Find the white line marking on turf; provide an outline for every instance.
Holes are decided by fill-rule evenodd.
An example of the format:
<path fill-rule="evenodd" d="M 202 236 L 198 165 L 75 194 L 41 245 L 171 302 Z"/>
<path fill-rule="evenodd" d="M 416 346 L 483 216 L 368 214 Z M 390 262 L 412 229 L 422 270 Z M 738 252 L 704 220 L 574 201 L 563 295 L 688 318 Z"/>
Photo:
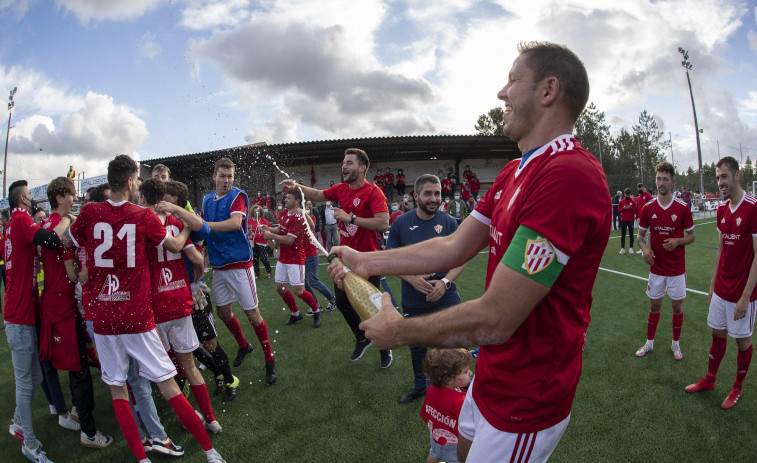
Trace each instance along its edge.
<path fill-rule="evenodd" d="M 718 221 L 709 221 L 711 222 L 707 222 L 699 223 L 694 225 L 695 227 L 698 226 L 715 223 Z M 622 237 L 619 235 L 617 236 L 612 236 L 608 238 L 610 239 L 618 239 Z"/>
<path fill-rule="evenodd" d="M 628 277 L 645 281 L 648 281 L 648 278 L 638 276 L 622 272 L 604 268 L 603 267 L 599 267 L 600 270 L 606 271 L 612 273 L 617 274 Z M 708 293 L 693 289 L 689 288 L 686 288 L 686 291 L 698 294 L 707 296 Z"/>

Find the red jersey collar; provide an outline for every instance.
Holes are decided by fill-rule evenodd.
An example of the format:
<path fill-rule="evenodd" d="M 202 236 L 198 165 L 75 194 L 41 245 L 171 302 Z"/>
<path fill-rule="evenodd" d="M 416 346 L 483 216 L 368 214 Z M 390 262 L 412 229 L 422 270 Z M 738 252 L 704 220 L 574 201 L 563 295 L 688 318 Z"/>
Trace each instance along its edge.
<path fill-rule="evenodd" d="M 27 214 L 30 218 L 31 216 L 31 215 L 28 210 L 25 209 L 20 207 L 19 207 L 12 209 L 12 213 L 20 212 L 23 213 Z"/>

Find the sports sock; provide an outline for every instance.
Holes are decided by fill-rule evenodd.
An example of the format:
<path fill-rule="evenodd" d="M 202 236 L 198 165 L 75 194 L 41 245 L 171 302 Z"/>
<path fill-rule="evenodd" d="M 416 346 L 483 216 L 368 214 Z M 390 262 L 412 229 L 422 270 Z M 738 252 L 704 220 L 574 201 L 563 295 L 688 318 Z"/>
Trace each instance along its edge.
<path fill-rule="evenodd" d="M 679 341 L 682 328 L 682 325 L 684 317 L 683 311 L 679 314 L 673 314 L 672 318 L 673 330 L 673 341 Z"/>
<path fill-rule="evenodd" d="M 209 423 L 216 420 L 212 408 L 207 388 L 205 383 L 197 385 L 191 385 L 191 389 L 200 410 L 203 414 L 207 423 Z"/>
<path fill-rule="evenodd" d="M 242 331 L 241 325 L 236 317 L 232 314 L 232 318 L 224 323 L 238 344 L 239 349 L 243 349 L 247 346 L 248 342 Z"/>
<path fill-rule="evenodd" d="M 168 401 L 182 424 L 193 436 L 201 446 L 203 450 L 208 450 L 213 447 L 209 437 L 201 421 L 188 401 L 183 394 L 178 394 Z"/>
<path fill-rule="evenodd" d="M 734 384 L 734 388 L 741 390 L 742 388 L 743 382 L 747 374 L 752 358 L 753 348 L 751 344 L 746 350 L 742 351 L 738 351 L 737 358 L 737 373 L 736 380 Z"/>
<path fill-rule="evenodd" d="M 140 460 L 147 458 L 139 434 L 135 420 L 132 416 L 128 401 L 124 399 L 113 399 L 113 405 L 117 421 L 126 440 L 131 450 L 137 459 Z"/>
<path fill-rule="evenodd" d="M 719 366 L 725 354 L 727 346 L 727 338 L 722 338 L 718 337 L 713 334 L 712 338 L 713 338 L 712 344 L 710 350 L 707 379 L 711 382 L 715 380 Z"/>
<path fill-rule="evenodd" d="M 653 313 L 650 311 L 648 316 L 647 337 L 648 340 L 654 340 L 656 332 L 660 317 L 660 313 Z"/>
<path fill-rule="evenodd" d="M 292 314 L 297 313 L 299 310 L 296 304 L 294 297 L 288 289 L 285 293 L 280 293 L 281 298 L 282 298 Z"/>
<path fill-rule="evenodd" d="M 303 300 L 310 307 L 314 313 L 318 311 L 319 309 L 317 302 L 311 293 L 307 291 L 303 291 L 299 296 L 299 298 Z"/>
<path fill-rule="evenodd" d="M 217 342 L 216 350 L 210 353 L 219 369 L 221 373 L 224 377 L 224 383 L 229 384 L 233 382 L 233 376 L 231 372 L 229 359 L 227 355 L 221 345 Z"/>
<path fill-rule="evenodd" d="M 203 365 L 209 370 L 216 376 L 223 374 L 220 368 L 215 361 L 212 355 L 201 345 L 193 353 L 195 357 Z"/>
<path fill-rule="evenodd" d="M 254 329 L 262 348 L 266 362 L 270 362 L 274 359 L 270 343 L 267 327 L 264 320 L 262 323 L 254 327 Z"/>

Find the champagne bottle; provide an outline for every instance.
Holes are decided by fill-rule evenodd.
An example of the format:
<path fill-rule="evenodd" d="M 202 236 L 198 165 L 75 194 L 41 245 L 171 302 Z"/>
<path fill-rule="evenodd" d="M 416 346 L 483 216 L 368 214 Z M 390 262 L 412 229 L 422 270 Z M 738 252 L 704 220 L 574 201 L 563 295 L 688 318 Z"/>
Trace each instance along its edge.
<path fill-rule="evenodd" d="M 326 258 L 331 262 L 340 265 L 344 268 L 345 272 L 343 279 L 343 286 L 350 302 L 353 307 L 363 320 L 367 320 L 378 312 L 382 306 L 382 296 L 380 291 L 372 284 L 364 278 L 351 271 L 335 254 L 331 254 Z"/>

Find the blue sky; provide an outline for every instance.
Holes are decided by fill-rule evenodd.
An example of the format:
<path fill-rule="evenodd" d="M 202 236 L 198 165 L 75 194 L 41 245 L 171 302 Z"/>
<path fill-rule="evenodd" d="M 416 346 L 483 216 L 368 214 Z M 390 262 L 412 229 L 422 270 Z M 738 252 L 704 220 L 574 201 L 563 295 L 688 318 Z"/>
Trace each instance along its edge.
<path fill-rule="evenodd" d="M 0 0 L 0 24 L 6 33 L 0 44 L 0 93 L 17 86 L 9 149 L 8 181 L 27 177 L 33 187 L 65 172 L 70 164 L 88 176 L 105 173 L 108 159 L 125 152 L 142 160 L 262 142 L 273 143 L 373 136 L 472 133 L 477 116 L 500 104 L 495 97 L 505 80 L 519 41 L 538 39 L 566 44 L 584 60 L 590 75 L 592 100 L 606 114 L 614 132 L 631 126 L 644 108 L 656 117 L 663 131 L 671 133 L 676 162 L 684 168 L 697 163 L 690 99 L 678 47 L 689 49 L 704 161 L 716 161 L 718 141 L 722 155 L 748 156 L 757 158 L 757 9 L 754 1 L 718 0 L 623 1 L 532 0 L 525 2 L 454 0 L 350 0 L 217 1 L 207 0 Z"/>

